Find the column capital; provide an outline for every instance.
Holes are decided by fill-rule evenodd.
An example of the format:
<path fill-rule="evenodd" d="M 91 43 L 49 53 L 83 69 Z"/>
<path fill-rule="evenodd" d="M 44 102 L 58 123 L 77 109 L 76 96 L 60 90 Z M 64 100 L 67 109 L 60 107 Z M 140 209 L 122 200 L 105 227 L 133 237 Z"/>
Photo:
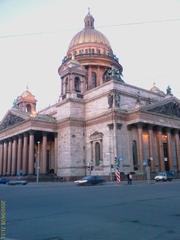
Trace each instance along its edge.
<path fill-rule="evenodd" d="M 137 123 L 137 125 L 136 125 L 138 129 L 142 129 L 143 127 L 143 123 Z"/>
<path fill-rule="evenodd" d="M 19 134 L 17 135 L 18 139 L 20 139 L 24 136 L 21 134 Z"/>
<path fill-rule="evenodd" d="M 23 137 L 27 137 L 28 136 L 28 132 L 24 132 L 23 135 Z"/>
<path fill-rule="evenodd" d="M 108 124 L 107 125 L 109 129 L 109 130 L 113 130 L 114 128 L 114 124 L 112 123 Z"/>
<path fill-rule="evenodd" d="M 34 135 L 35 131 L 34 130 L 30 130 L 29 133 L 30 135 Z"/>
<path fill-rule="evenodd" d="M 48 133 L 44 131 L 42 133 L 43 136 L 47 136 Z"/>
<path fill-rule="evenodd" d="M 12 142 L 13 140 L 12 136 L 11 138 L 10 136 L 8 139 L 8 142 Z"/>
<path fill-rule="evenodd" d="M 54 134 L 55 139 L 56 138 L 58 137 L 58 133 L 56 131 Z"/>
<path fill-rule="evenodd" d="M 165 127 L 167 128 L 164 128 L 166 133 L 170 133 L 171 132 L 171 128 Z"/>
<path fill-rule="evenodd" d="M 122 123 L 116 123 L 116 129 L 120 130 L 122 126 Z"/>
<path fill-rule="evenodd" d="M 148 125 L 148 130 L 153 130 L 153 125 Z"/>
<path fill-rule="evenodd" d="M 12 136 L 12 141 L 13 141 L 17 140 L 17 136 Z"/>
<path fill-rule="evenodd" d="M 156 127 L 157 131 L 162 133 L 162 127 L 160 126 L 158 126 Z"/>
<path fill-rule="evenodd" d="M 12 139 L 9 139 L 8 144 L 12 144 Z"/>
<path fill-rule="evenodd" d="M 178 129 L 174 129 L 174 133 L 177 134 L 179 134 L 180 130 Z"/>

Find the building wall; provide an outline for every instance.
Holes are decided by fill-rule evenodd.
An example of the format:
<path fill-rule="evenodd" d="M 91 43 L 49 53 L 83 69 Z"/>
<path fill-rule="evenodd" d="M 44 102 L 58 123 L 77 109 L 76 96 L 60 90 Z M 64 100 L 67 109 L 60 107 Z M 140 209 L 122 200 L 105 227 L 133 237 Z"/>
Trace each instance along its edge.
<path fill-rule="evenodd" d="M 58 132 L 58 151 L 57 162 L 58 160 L 57 166 L 58 170 L 57 171 L 57 175 L 63 177 L 77 176 L 81 176 L 85 175 L 85 169 L 84 165 L 85 159 L 85 155 L 84 151 L 85 147 L 84 142 L 84 129 L 83 127 L 71 126 L 67 126 L 60 128 Z"/>
<path fill-rule="evenodd" d="M 92 163 L 93 169 L 92 174 L 107 175 L 109 175 L 110 171 L 110 164 L 113 163 L 113 158 L 114 160 L 113 153 L 113 148 L 111 138 L 107 124 L 109 123 L 107 122 L 102 122 L 104 123 L 100 123 L 92 125 L 88 127 L 86 127 L 86 138 L 85 142 L 86 146 L 86 166 L 87 166 L 91 163 Z M 102 153 L 102 161 L 99 166 L 96 166 L 95 163 L 95 150 L 93 147 L 93 154 L 92 151 L 91 146 L 91 142 L 99 142 L 100 140 L 100 138 L 92 138 L 91 136 L 96 133 L 98 133 L 102 134 L 102 143 L 101 147 Z"/>
<path fill-rule="evenodd" d="M 65 100 L 61 103 L 57 104 L 57 113 L 56 117 L 57 121 L 60 121 L 70 117 L 75 118 L 84 118 L 84 106 L 82 100 L 77 100 L 67 99 L 69 100 Z"/>

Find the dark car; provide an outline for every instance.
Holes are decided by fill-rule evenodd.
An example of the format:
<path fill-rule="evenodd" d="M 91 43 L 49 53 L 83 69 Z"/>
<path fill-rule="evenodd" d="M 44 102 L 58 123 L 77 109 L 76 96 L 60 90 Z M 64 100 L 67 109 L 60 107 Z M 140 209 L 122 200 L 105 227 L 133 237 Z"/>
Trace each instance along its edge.
<path fill-rule="evenodd" d="M 92 176 L 86 176 L 81 179 L 74 181 L 75 184 L 76 182 L 76 184 L 81 186 L 90 185 L 95 185 L 104 183 L 106 181 L 102 178 L 104 177 L 98 176 L 90 175 Z"/>
<path fill-rule="evenodd" d="M 26 185 L 28 182 L 25 180 L 17 179 L 15 180 L 9 180 L 7 184 L 10 185 Z"/>
<path fill-rule="evenodd" d="M 161 181 L 172 181 L 174 179 L 174 175 L 173 172 L 167 171 L 163 171 L 165 172 L 159 172 L 154 178 L 154 179 L 156 182 Z"/>
<path fill-rule="evenodd" d="M 0 178 L 0 184 L 5 184 L 9 182 L 10 181 L 6 178 Z"/>

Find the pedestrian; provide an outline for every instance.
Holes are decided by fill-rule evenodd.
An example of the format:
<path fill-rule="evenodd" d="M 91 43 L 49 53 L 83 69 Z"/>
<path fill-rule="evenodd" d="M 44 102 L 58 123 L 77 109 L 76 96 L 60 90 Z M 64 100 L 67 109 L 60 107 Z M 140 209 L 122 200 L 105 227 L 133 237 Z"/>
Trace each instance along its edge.
<path fill-rule="evenodd" d="M 129 185 L 133 184 L 132 183 L 132 175 L 133 174 L 129 173 L 127 174 L 128 184 Z"/>
<path fill-rule="evenodd" d="M 133 174 L 129 173 L 129 183 L 131 186 L 132 182 L 132 175 Z"/>
<path fill-rule="evenodd" d="M 129 186 L 129 173 L 127 173 L 126 177 L 127 175 L 127 182 Z"/>

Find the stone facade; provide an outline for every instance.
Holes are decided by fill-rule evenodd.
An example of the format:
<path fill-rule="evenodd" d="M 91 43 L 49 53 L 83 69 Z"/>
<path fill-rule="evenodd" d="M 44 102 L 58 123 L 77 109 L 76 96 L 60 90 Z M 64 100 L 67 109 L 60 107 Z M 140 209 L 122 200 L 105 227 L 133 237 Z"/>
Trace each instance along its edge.
<path fill-rule="evenodd" d="M 57 103 L 36 113 L 36 100 L 28 89 L 16 99 L 12 107 L 3 118 L 0 125 L 0 175 L 36 175 L 37 159 L 40 163 L 40 175 L 55 174 L 66 179 L 71 179 L 90 174 L 96 174 L 112 178 L 116 159 L 120 161 L 120 170 L 125 173 L 131 171 L 142 177 L 144 173 L 148 158 L 151 163 L 150 169 L 152 173 L 161 170 L 172 170 L 176 172 L 180 172 L 180 141 L 179 137 L 180 125 L 180 102 L 168 89 L 166 94 L 155 86 L 148 90 L 127 84 L 122 78 L 123 68 L 114 54 L 106 37 L 94 28 L 94 19 L 89 12 L 85 19 L 85 25 L 83 30 L 74 36 L 68 50 L 58 70 L 61 80 L 61 88 Z"/>

